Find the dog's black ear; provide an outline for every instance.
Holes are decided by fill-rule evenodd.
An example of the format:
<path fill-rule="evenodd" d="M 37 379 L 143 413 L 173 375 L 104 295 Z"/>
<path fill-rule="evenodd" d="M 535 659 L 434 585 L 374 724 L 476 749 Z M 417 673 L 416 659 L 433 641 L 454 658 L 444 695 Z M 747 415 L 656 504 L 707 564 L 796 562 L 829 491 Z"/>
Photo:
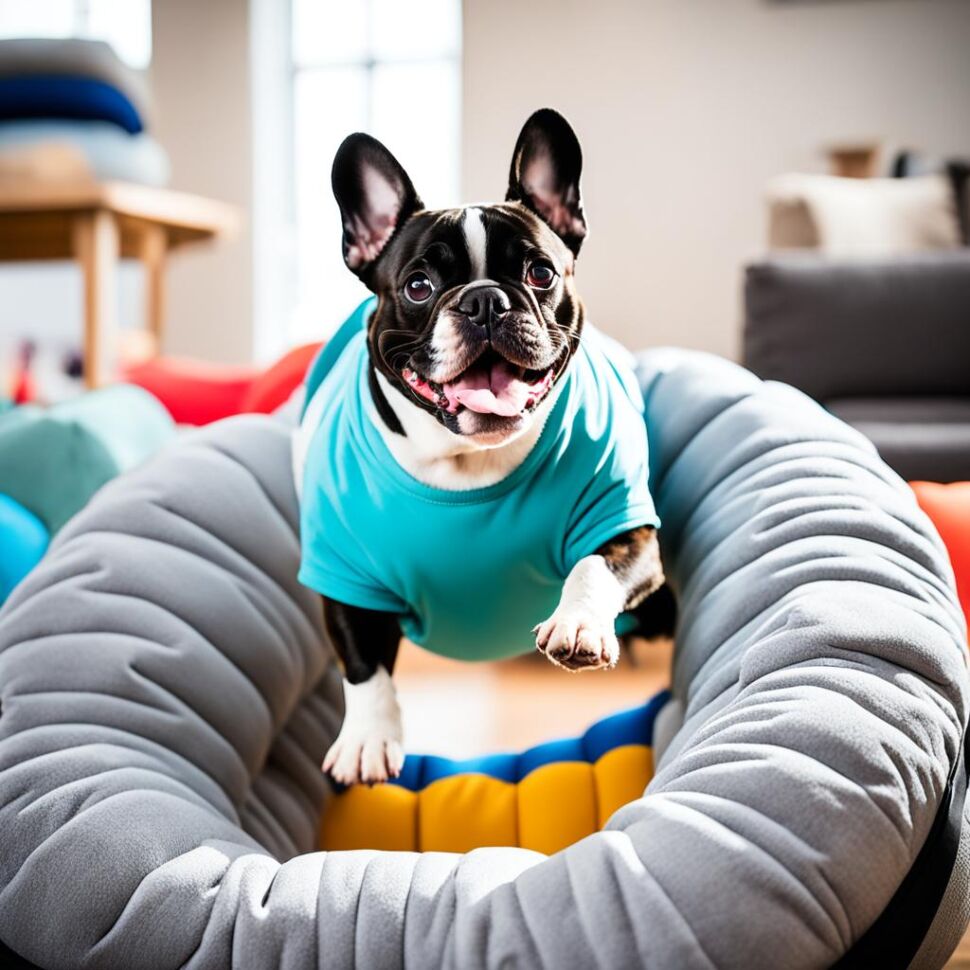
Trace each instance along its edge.
<path fill-rule="evenodd" d="M 345 139 L 337 150 L 332 169 L 332 187 L 339 206 L 343 228 L 343 253 L 346 265 L 366 282 L 370 271 L 396 230 L 415 212 L 424 207 L 407 173 L 385 146 L 367 134 L 355 133 Z"/>
<path fill-rule="evenodd" d="M 521 202 L 543 219 L 577 255 L 587 232 L 580 191 L 582 156 L 579 142 L 569 123 L 556 111 L 547 108 L 536 111 L 526 122 L 519 136 L 512 159 L 507 200 Z"/>

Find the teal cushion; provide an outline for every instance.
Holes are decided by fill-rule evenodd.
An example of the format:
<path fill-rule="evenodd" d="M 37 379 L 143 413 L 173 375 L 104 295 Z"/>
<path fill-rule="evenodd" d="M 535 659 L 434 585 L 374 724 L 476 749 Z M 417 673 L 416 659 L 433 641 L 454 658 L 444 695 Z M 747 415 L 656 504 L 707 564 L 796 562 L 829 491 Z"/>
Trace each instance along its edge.
<path fill-rule="evenodd" d="M 146 391 L 130 385 L 115 385 L 48 408 L 25 406 L 0 414 L 0 491 L 38 516 L 52 536 L 73 516 L 104 483 L 148 457 L 175 434 L 174 423 L 162 405 Z"/>
<path fill-rule="evenodd" d="M 0 558 L 0 603 L 1 605 L 16 585 L 41 559 L 49 544 L 49 535 L 42 522 L 30 511 L 6 495 L 0 494 L 0 548 L 4 552 Z"/>

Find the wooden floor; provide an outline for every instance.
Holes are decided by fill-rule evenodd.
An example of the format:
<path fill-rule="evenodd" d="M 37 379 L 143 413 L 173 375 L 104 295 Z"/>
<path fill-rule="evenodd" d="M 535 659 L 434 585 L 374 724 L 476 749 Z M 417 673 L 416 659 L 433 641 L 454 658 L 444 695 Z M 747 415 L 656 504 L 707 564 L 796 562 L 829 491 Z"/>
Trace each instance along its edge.
<path fill-rule="evenodd" d="M 970 932 L 969 930 L 959 945 L 951 958 L 945 966 L 950 970 L 970 970 Z"/>
<path fill-rule="evenodd" d="M 469 664 L 432 655 L 406 643 L 394 671 L 403 710 L 406 748 L 410 751 L 460 757 L 523 749 L 548 740 L 577 735 L 599 718 L 642 703 L 669 684 L 671 645 L 638 643 L 633 654 L 625 654 L 615 670 L 570 673 L 554 666 L 538 654 L 499 663 Z"/>
<path fill-rule="evenodd" d="M 431 655 L 405 643 L 395 673 L 404 715 L 406 749 L 460 758 L 495 752 L 520 750 L 551 739 L 577 735 L 598 718 L 641 703 L 668 685 L 672 645 L 637 643 L 632 657 L 626 653 L 615 670 L 571 674 L 554 667 L 538 655 L 498 663 L 468 664 Z M 951 970 L 970 970 L 970 932 L 946 966 Z"/>

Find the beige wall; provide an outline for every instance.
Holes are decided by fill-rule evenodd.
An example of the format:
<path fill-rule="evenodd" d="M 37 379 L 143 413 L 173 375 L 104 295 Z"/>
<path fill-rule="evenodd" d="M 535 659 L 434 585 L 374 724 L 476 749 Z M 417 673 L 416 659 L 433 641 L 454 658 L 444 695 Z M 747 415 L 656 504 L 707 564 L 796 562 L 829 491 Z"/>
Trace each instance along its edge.
<path fill-rule="evenodd" d="M 155 0 L 153 7 L 153 56 L 151 80 L 156 111 L 154 134 L 170 154 L 173 168 L 172 187 L 204 194 L 238 205 L 248 215 L 252 182 L 248 0 Z M 249 360 L 253 347 L 252 242 L 247 224 L 235 240 L 175 254 L 170 271 L 167 352 L 228 361 Z"/>
<path fill-rule="evenodd" d="M 504 190 L 510 152 L 521 122 L 535 106 L 550 105 L 561 109 L 578 129 L 585 151 L 584 193 L 591 234 L 580 260 L 578 281 L 593 320 L 631 345 L 678 344 L 734 355 L 738 350 L 739 268 L 763 241 L 762 190 L 767 179 L 783 170 L 823 170 L 822 145 L 834 141 L 876 138 L 932 150 L 970 152 L 970 4 L 962 0 L 836 0 L 817 2 L 774 2 L 762 0 L 464 0 L 463 189 L 468 200 L 495 198 Z"/>

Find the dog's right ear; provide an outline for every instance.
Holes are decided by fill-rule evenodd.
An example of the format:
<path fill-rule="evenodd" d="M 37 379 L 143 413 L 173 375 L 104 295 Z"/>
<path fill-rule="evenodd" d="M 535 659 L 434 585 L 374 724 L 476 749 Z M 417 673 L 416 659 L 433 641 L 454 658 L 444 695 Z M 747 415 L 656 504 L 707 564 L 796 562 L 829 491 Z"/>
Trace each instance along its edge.
<path fill-rule="evenodd" d="M 372 268 L 396 230 L 415 212 L 424 207 L 405 170 L 384 145 L 367 134 L 355 133 L 346 138 L 337 150 L 332 169 L 332 187 L 339 206 L 343 228 L 343 254 L 347 266 L 366 282 Z"/>

